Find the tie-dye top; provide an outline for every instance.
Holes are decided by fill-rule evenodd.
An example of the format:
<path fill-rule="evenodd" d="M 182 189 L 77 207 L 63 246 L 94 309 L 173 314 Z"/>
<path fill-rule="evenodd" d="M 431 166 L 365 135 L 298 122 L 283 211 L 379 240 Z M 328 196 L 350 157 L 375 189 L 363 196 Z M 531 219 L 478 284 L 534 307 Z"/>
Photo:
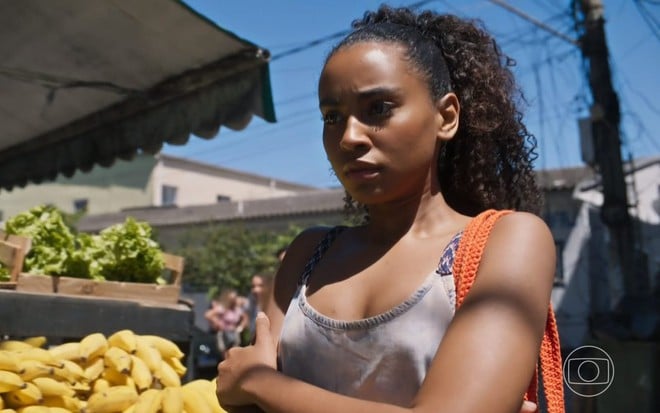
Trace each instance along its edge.
<path fill-rule="evenodd" d="M 278 352 L 279 369 L 287 375 L 336 393 L 358 398 L 404 406 L 409 406 L 418 391 L 454 313 L 455 303 L 455 290 L 452 271 L 453 260 L 461 233 L 455 235 L 442 253 L 438 268 L 426 277 L 422 285 L 405 301 L 388 311 L 369 318 L 353 321 L 342 321 L 329 318 L 317 312 L 306 300 L 306 288 L 313 269 L 343 227 L 336 227 L 331 230 L 316 248 L 301 277 L 298 288 L 289 306 L 283 323 Z"/>

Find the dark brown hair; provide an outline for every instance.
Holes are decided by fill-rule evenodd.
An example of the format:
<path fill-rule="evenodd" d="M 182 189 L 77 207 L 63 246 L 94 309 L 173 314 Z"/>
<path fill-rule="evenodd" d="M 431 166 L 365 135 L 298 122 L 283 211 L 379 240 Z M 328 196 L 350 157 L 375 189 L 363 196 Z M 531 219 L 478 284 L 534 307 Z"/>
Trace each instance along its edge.
<path fill-rule="evenodd" d="M 340 49 L 359 42 L 372 41 L 395 43 L 404 46 L 410 62 L 426 80 L 432 97 L 436 100 L 452 90 L 457 96 L 461 106 L 459 126 L 456 136 L 444 145 L 438 159 L 439 179 L 442 193 L 450 206 L 462 213 L 473 216 L 487 209 L 512 209 L 540 213 L 541 196 L 535 181 L 532 164 L 536 157 L 536 140 L 527 130 L 522 121 L 522 113 L 518 107 L 523 100 L 510 69 L 514 62 L 502 52 L 492 37 L 482 26 L 480 22 L 428 11 L 417 13 L 410 9 L 381 6 L 376 12 L 366 12 L 363 18 L 352 23 L 353 30 L 330 52 L 328 59 Z M 347 210 L 356 209 L 353 201 L 347 195 Z"/>

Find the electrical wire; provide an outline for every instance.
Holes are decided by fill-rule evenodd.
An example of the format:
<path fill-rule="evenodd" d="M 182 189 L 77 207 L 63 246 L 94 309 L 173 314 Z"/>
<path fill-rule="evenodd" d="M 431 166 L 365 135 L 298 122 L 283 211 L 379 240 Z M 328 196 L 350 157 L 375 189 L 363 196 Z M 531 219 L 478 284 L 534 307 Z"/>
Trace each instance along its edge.
<path fill-rule="evenodd" d="M 641 0 L 633 0 L 634 3 L 639 13 L 651 31 L 652 34 L 660 41 L 660 22 L 656 21 L 652 14 L 646 9 Z"/>
<path fill-rule="evenodd" d="M 272 55 L 270 61 L 273 62 L 281 59 L 310 49 L 333 40 L 341 38 L 349 33 L 351 29 L 345 29 L 310 41 L 302 44 L 302 45 Z M 407 5 L 408 8 L 415 9 L 437 0 L 423 0 Z"/>

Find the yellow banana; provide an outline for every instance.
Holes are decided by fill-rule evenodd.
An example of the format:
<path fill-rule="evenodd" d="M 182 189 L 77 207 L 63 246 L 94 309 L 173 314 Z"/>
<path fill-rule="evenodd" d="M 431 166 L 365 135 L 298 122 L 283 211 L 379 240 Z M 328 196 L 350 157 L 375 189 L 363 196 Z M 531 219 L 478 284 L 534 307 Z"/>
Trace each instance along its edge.
<path fill-rule="evenodd" d="M 31 345 L 22 341 L 16 340 L 2 340 L 4 341 L 0 341 L 0 350 L 14 351 L 30 349 L 35 347 Z"/>
<path fill-rule="evenodd" d="M 161 406 L 162 399 L 162 395 L 161 390 L 153 389 L 148 389 L 139 395 L 138 399 L 134 406 L 134 413 L 157 413 Z"/>
<path fill-rule="evenodd" d="M 65 396 L 44 396 L 44 397 L 41 403 L 43 406 L 63 408 L 68 410 L 72 412 L 81 412 L 83 408 L 82 402 L 78 399 L 73 397 Z"/>
<path fill-rule="evenodd" d="M 49 348 L 48 351 L 55 359 L 60 360 L 71 360 L 75 361 L 79 360 L 80 356 L 80 342 L 67 342 L 54 347 Z"/>
<path fill-rule="evenodd" d="M 186 374 L 187 370 L 186 366 L 181 362 L 181 360 L 175 357 L 171 357 L 164 360 L 175 370 L 175 372 L 181 377 L 182 377 Z"/>
<path fill-rule="evenodd" d="M 134 388 L 126 386 L 113 386 L 101 392 L 94 393 L 89 397 L 86 408 L 86 413 L 113 413 L 126 409 L 135 403 L 138 399 L 138 395 Z"/>
<path fill-rule="evenodd" d="M 109 366 L 106 366 L 101 376 L 103 378 L 107 380 L 112 386 L 121 385 L 126 385 L 126 380 L 127 376 L 122 374 L 118 372 L 113 368 Z"/>
<path fill-rule="evenodd" d="M 50 413 L 50 408 L 49 408 L 45 406 L 26 406 L 16 409 L 16 413 Z"/>
<path fill-rule="evenodd" d="M 2 408 L 0 411 L 0 413 L 16 413 L 16 410 L 9 408 Z"/>
<path fill-rule="evenodd" d="M 96 379 L 103 373 L 105 366 L 104 357 L 98 357 L 93 360 L 85 365 L 85 367 L 83 375 L 88 381 L 92 381 Z"/>
<path fill-rule="evenodd" d="M 177 387 L 167 387 L 162 390 L 162 400 L 161 407 L 162 413 L 179 413 L 183 411 L 183 398 L 181 388 Z"/>
<path fill-rule="evenodd" d="M 25 360 L 20 362 L 20 371 L 19 376 L 25 381 L 29 381 L 37 377 L 45 377 L 54 375 L 54 367 L 35 360 Z"/>
<path fill-rule="evenodd" d="M 184 387 L 192 389 L 198 392 L 200 395 L 212 409 L 213 413 L 222 413 L 226 411 L 220 406 L 216 393 L 216 386 L 214 381 L 212 381 L 201 379 L 197 379 L 185 384 Z"/>
<path fill-rule="evenodd" d="M 125 384 L 126 386 L 134 388 L 136 391 L 137 393 L 138 389 L 136 385 L 135 382 L 132 377 L 128 376 L 126 376 L 125 380 Z"/>
<path fill-rule="evenodd" d="M 74 383 L 80 379 L 81 377 L 64 365 L 60 368 L 55 367 L 53 370 L 53 378 L 56 378 L 57 380 L 64 381 L 70 384 Z"/>
<path fill-rule="evenodd" d="M 129 407 L 123 410 L 122 413 L 134 413 L 135 411 L 135 404 L 134 404 Z"/>
<path fill-rule="evenodd" d="M 29 337 L 22 340 L 24 342 L 34 347 L 43 347 L 45 346 L 47 342 L 47 338 L 44 336 L 36 336 L 32 337 Z"/>
<path fill-rule="evenodd" d="M 27 406 L 29 405 L 40 404 L 43 398 L 42 394 L 38 387 L 34 384 L 30 382 L 26 382 L 26 387 L 8 392 L 3 396 L 8 405 L 15 407 Z"/>
<path fill-rule="evenodd" d="M 42 396 L 61 396 L 63 395 L 72 397 L 75 395 L 75 391 L 71 387 L 64 383 L 48 377 L 38 377 L 32 380 L 32 382 L 41 392 Z"/>
<path fill-rule="evenodd" d="M 0 370 L 0 393 L 4 393 L 25 388 L 26 384 L 22 378 L 17 374 L 13 372 Z"/>
<path fill-rule="evenodd" d="M 68 360 L 62 359 L 64 360 L 61 360 L 63 367 L 61 368 L 68 370 L 73 377 L 77 380 L 81 380 L 85 379 L 84 370 L 80 365 L 75 362 Z"/>
<path fill-rule="evenodd" d="M 11 372 L 20 373 L 20 359 L 16 356 L 14 352 L 4 350 L 0 350 L 0 370 L 11 371 Z"/>
<path fill-rule="evenodd" d="M 213 409 L 203 397 L 202 397 L 200 392 L 192 387 L 187 386 L 180 387 L 184 406 L 184 409 L 189 412 L 202 413 L 214 413 Z"/>
<path fill-rule="evenodd" d="M 130 354 L 118 347 L 109 347 L 104 354 L 104 359 L 105 365 L 113 368 L 117 371 L 123 374 L 129 373 L 131 368 L 131 358 Z"/>
<path fill-rule="evenodd" d="M 103 378 L 99 378 L 94 381 L 92 388 L 92 392 L 95 393 L 103 391 L 110 387 L 111 387 L 111 385 L 109 381 Z"/>
<path fill-rule="evenodd" d="M 156 348 L 151 346 L 147 341 L 142 338 L 142 336 L 137 336 L 137 344 L 136 351 L 135 355 L 143 360 L 147 365 L 152 372 L 152 373 L 159 370 L 162 363 L 162 357 L 160 353 Z"/>
<path fill-rule="evenodd" d="M 146 363 L 140 358 L 132 355 L 131 357 L 132 359 L 131 376 L 133 379 L 138 390 L 143 391 L 151 387 L 153 381 L 153 377 L 152 373 Z"/>
<path fill-rule="evenodd" d="M 174 357 L 180 359 L 185 355 L 174 342 L 166 338 L 154 335 L 141 335 L 140 337 L 154 347 L 159 351 L 163 359 Z"/>
<path fill-rule="evenodd" d="M 15 351 L 14 354 L 21 360 L 34 360 L 39 361 L 47 365 L 61 367 L 62 365 L 61 361 L 55 359 L 51 353 L 47 350 L 41 348 L 35 347 L 30 348 L 22 350 Z"/>
<path fill-rule="evenodd" d="M 173 368 L 167 363 L 162 362 L 159 370 L 153 373 L 154 377 L 165 387 L 181 386 L 181 380 L 179 376 Z"/>
<path fill-rule="evenodd" d="M 65 408 L 59 407 L 49 407 L 49 413 L 71 413 L 71 410 Z"/>
<path fill-rule="evenodd" d="M 80 359 L 84 362 L 93 358 L 104 354 L 108 347 L 107 338 L 101 333 L 93 333 L 84 337 L 80 342 Z"/>
<path fill-rule="evenodd" d="M 132 330 L 127 329 L 116 332 L 108 337 L 108 345 L 120 348 L 130 354 L 134 354 L 136 350 L 137 344 L 136 336 Z"/>
<path fill-rule="evenodd" d="M 71 383 L 70 384 L 70 388 L 75 391 L 73 392 L 80 393 L 87 393 L 91 391 L 91 387 L 89 383 L 78 381 L 77 382 Z"/>

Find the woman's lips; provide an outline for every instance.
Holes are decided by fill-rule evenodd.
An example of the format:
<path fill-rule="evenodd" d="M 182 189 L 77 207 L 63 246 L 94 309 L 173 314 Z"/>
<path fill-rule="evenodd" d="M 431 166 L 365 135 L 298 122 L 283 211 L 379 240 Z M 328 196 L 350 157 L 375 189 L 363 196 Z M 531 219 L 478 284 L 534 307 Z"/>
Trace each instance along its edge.
<path fill-rule="evenodd" d="M 356 180 L 367 180 L 375 178 L 379 173 L 379 168 L 374 165 L 360 165 L 346 168 L 345 172 L 344 174 L 346 178 Z"/>

